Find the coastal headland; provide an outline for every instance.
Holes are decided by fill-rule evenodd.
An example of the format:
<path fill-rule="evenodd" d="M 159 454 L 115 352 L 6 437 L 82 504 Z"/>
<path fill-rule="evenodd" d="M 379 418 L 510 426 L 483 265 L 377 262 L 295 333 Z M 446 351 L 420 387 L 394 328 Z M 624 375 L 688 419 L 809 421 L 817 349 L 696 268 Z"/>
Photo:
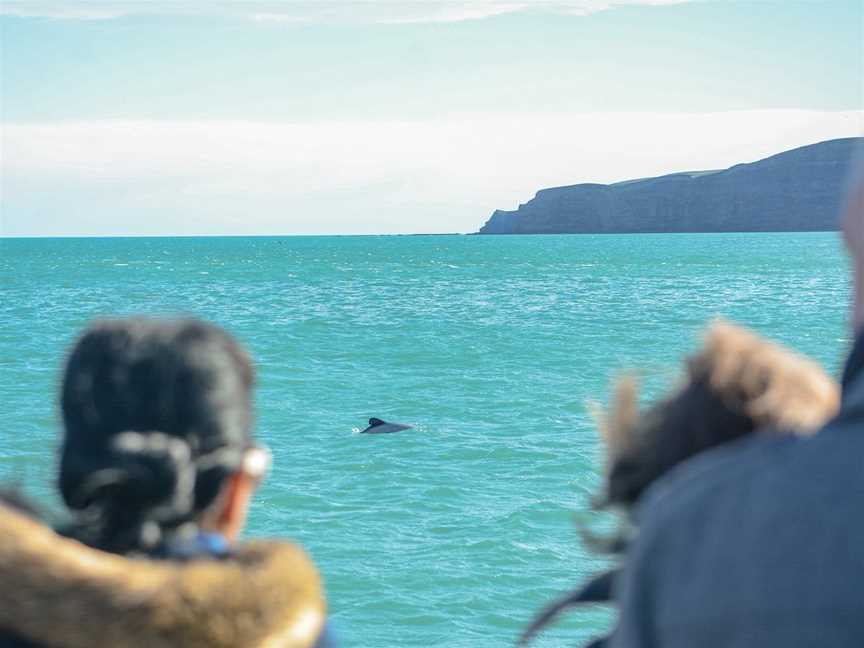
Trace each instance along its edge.
<path fill-rule="evenodd" d="M 864 137 L 830 140 L 786 151 L 755 162 L 736 165 L 724 170 L 680 172 L 657 177 L 631 180 L 608 184 L 587 183 L 539 190 L 535 197 L 512 211 L 496 210 L 480 229 L 478 234 L 639 233 L 714 232 L 825 231 L 835 230 L 849 174 L 858 151 L 864 148 Z"/>

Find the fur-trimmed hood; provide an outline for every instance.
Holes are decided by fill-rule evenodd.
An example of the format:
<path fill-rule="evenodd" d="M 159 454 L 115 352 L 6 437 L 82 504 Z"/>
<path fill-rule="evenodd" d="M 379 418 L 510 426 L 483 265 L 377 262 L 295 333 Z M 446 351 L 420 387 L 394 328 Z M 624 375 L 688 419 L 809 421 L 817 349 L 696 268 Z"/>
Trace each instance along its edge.
<path fill-rule="evenodd" d="M 307 648 L 315 643 L 325 622 L 325 607 L 319 576 L 312 562 L 299 547 L 283 542 L 252 542 L 241 545 L 228 560 L 205 558 L 187 562 L 159 561 L 127 558 L 98 551 L 60 536 L 44 525 L 0 504 L 0 636 L 10 631 L 45 647 L 64 648 L 150 648 L 154 646 L 169 648 Z"/>
<path fill-rule="evenodd" d="M 639 410 L 637 385 L 634 376 L 626 376 L 618 380 L 613 393 L 612 404 L 607 413 L 595 408 L 594 412 L 607 452 L 607 466 L 624 457 L 645 453 L 645 443 L 658 443 L 674 422 L 669 419 L 672 405 L 688 397 L 686 387 L 699 383 L 704 384 L 710 392 L 728 410 L 750 418 L 755 427 L 781 433 L 791 432 L 803 436 L 813 434 L 839 410 L 840 387 L 815 361 L 768 340 L 743 327 L 722 319 L 716 319 L 705 330 L 703 347 L 686 360 L 687 375 L 684 384 L 657 409 L 655 437 L 648 439 L 641 438 L 640 419 L 645 414 Z M 693 420 L 685 420 L 684 425 L 694 425 Z M 708 416 L 708 412 L 700 412 L 701 417 Z"/>
<path fill-rule="evenodd" d="M 818 364 L 735 324 L 718 319 L 706 330 L 704 347 L 686 360 L 686 378 L 678 389 L 642 412 L 639 407 L 637 383 L 631 375 L 617 381 L 609 411 L 598 411 L 598 426 L 606 447 L 606 483 L 603 504 L 632 507 L 648 486 L 678 464 L 699 453 L 749 434 L 764 433 L 807 435 L 814 433 L 836 414 L 839 406 L 839 387 Z"/>

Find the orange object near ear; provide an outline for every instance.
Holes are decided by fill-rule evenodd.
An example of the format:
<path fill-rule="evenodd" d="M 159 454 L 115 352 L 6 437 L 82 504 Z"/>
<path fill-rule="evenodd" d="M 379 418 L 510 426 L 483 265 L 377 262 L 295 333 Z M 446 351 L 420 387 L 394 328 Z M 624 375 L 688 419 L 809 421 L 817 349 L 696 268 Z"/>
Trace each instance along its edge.
<path fill-rule="evenodd" d="M 236 472 L 227 479 L 223 488 L 224 505 L 218 520 L 219 532 L 230 541 L 234 541 L 239 537 L 246 520 L 249 502 L 256 486 L 256 481 L 248 475 L 242 472 Z"/>

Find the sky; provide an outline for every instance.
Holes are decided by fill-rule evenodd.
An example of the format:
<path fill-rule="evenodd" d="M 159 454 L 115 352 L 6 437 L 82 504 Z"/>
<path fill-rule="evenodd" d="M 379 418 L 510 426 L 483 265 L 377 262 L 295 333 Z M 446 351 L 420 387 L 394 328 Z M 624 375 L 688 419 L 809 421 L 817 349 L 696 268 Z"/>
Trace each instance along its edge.
<path fill-rule="evenodd" d="M 724 168 L 825 139 L 864 135 L 864 4 L 859 0 L 478 0 L 232 1 L 210 0 L 1 0 L 0 5 L 0 232 L 3 236 L 236 235 L 475 232 L 495 209 L 514 209 L 544 187 L 629 179 L 685 170 Z"/>

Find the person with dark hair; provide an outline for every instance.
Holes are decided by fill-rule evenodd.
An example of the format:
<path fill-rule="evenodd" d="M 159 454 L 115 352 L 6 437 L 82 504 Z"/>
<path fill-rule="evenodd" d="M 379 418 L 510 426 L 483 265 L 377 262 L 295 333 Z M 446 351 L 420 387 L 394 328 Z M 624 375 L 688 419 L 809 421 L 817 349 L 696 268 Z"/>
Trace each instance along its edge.
<path fill-rule="evenodd" d="M 594 509 L 613 510 L 620 516 L 620 526 L 616 535 L 603 539 L 585 533 L 588 544 L 616 554 L 626 563 L 626 549 L 638 531 L 637 506 L 644 494 L 657 480 L 697 455 L 740 438 L 755 434 L 773 436 L 789 434 L 808 436 L 836 413 L 839 405 L 839 387 L 819 365 L 732 323 L 718 320 L 707 329 L 702 350 L 686 359 L 686 382 L 670 395 L 639 413 L 636 380 L 628 376 L 618 381 L 609 411 L 597 415 L 599 429 L 605 442 L 607 458 L 603 491 L 595 500 Z M 520 642 L 525 643 L 566 609 L 590 603 L 611 603 L 619 567 L 598 576 L 544 609 L 524 632 Z M 597 639 L 590 646 L 604 646 L 609 639 Z"/>
<path fill-rule="evenodd" d="M 851 197 L 842 228 L 852 260 L 854 295 L 852 305 L 854 344 L 843 375 L 840 411 L 816 434 L 808 438 L 762 436 L 743 439 L 688 463 L 646 492 L 639 510 L 640 529 L 616 588 L 621 617 L 609 645 L 615 648 L 748 648 L 860 647 L 864 641 L 864 527 L 860 502 L 864 493 L 864 376 L 861 371 L 864 357 L 864 177 Z"/>
<path fill-rule="evenodd" d="M 0 506 L 0 646 L 237 646 L 321 647 L 333 645 L 326 624 L 324 599 L 317 571 L 299 547 L 279 542 L 236 543 L 244 523 L 249 500 L 269 465 L 269 452 L 254 442 L 252 392 L 254 373 L 251 361 L 239 344 L 223 330 L 201 321 L 135 318 L 98 322 L 86 329 L 69 354 L 62 385 L 61 406 L 64 428 L 59 477 L 60 492 L 73 516 L 57 533 L 9 506 Z"/>

